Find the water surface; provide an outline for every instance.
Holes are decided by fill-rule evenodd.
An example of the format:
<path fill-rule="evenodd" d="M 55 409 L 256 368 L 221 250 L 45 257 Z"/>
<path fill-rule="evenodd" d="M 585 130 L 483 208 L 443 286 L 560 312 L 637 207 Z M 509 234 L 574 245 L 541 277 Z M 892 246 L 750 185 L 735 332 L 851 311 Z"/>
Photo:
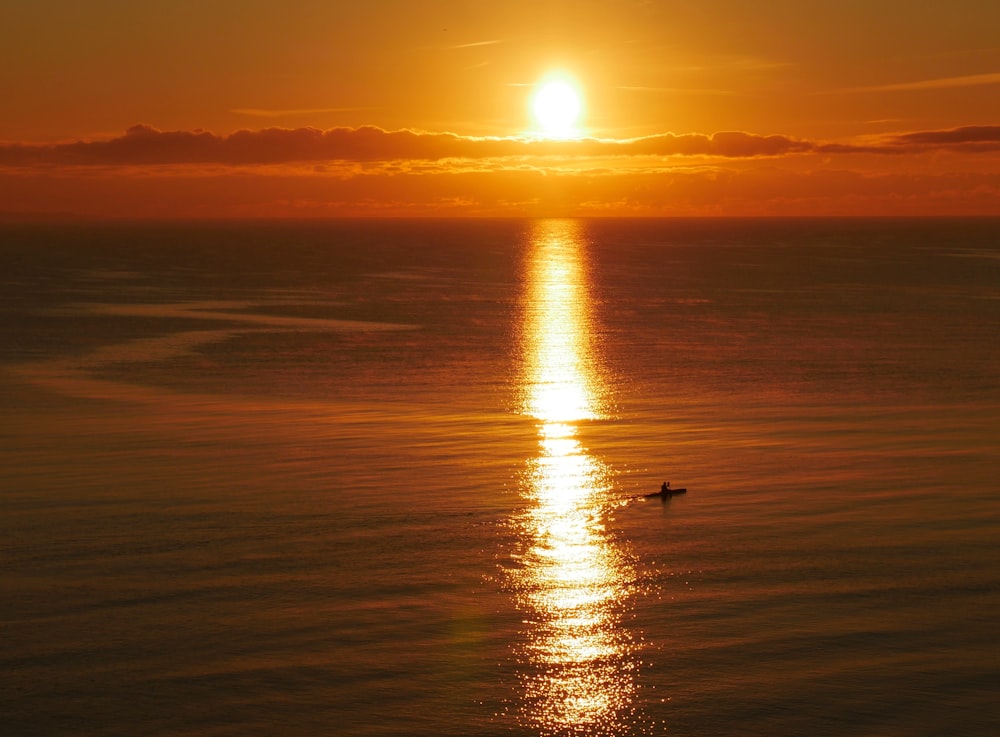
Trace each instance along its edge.
<path fill-rule="evenodd" d="M 5 226 L 0 234 L 0 559 L 4 560 L 0 709 L 13 734 L 555 735 L 579 734 L 984 735 L 999 729 L 1000 635 L 994 622 L 1000 578 L 997 429 L 1000 425 L 1000 224 L 995 220 L 453 221 L 309 224 Z M 690 491 L 667 502 L 634 499 L 666 481 Z"/>

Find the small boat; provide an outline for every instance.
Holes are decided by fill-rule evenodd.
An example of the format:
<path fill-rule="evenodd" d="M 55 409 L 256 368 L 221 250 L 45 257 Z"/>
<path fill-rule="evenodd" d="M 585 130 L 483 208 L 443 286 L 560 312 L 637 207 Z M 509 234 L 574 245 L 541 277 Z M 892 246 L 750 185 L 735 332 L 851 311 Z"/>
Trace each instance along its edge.
<path fill-rule="evenodd" d="M 647 498 L 653 498 L 657 497 L 666 498 L 676 495 L 685 494 L 688 490 L 685 488 L 669 488 L 654 493 L 643 495 Z"/>

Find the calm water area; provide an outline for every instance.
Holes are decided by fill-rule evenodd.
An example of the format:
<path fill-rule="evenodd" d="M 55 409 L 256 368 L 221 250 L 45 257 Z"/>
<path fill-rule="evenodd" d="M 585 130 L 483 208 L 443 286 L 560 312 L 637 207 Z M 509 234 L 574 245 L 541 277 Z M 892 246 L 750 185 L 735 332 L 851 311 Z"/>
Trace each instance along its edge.
<path fill-rule="evenodd" d="M 461 737 L 586 735 L 931 737 L 1000 735 L 1000 219 L 550 220 L 0 225 L 0 731 L 9 735 Z M 647 499 L 666 480 L 687 494 Z"/>

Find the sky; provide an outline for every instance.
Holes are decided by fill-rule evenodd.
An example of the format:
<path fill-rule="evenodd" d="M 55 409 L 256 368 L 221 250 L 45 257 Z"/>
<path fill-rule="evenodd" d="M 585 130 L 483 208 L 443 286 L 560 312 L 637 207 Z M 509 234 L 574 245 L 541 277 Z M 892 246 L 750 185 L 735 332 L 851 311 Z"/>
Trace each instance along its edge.
<path fill-rule="evenodd" d="M 144 3 L 122 0 L 0 0 L 0 217 L 132 217 L 149 218 L 465 216 L 1000 215 L 1000 3 L 983 0 L 797 0 L 508 0 L 501 2 L 437 0 L 342 2 L 335 0 L 176 0 Z M 530 104 L 541 82 L 555 75 L 571 82 L 583 110 L 570 136 L 540 130 Z"/>

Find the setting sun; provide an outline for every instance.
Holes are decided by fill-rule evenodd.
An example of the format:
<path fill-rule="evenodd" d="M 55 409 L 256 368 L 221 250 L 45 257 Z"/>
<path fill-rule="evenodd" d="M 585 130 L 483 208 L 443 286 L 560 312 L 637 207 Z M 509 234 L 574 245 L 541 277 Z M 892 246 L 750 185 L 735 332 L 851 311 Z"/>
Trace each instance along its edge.
<path fill-rule="evenodd" d="M 531 110 L 540 132 L 548 138 L 569 138 L 579 134 L 576 125 L 580 117 L 582 108 L 580 96 L 575 86 L 566 79 L 549 79 L 542 82 L 536 89 L 531 101 Z"/>

